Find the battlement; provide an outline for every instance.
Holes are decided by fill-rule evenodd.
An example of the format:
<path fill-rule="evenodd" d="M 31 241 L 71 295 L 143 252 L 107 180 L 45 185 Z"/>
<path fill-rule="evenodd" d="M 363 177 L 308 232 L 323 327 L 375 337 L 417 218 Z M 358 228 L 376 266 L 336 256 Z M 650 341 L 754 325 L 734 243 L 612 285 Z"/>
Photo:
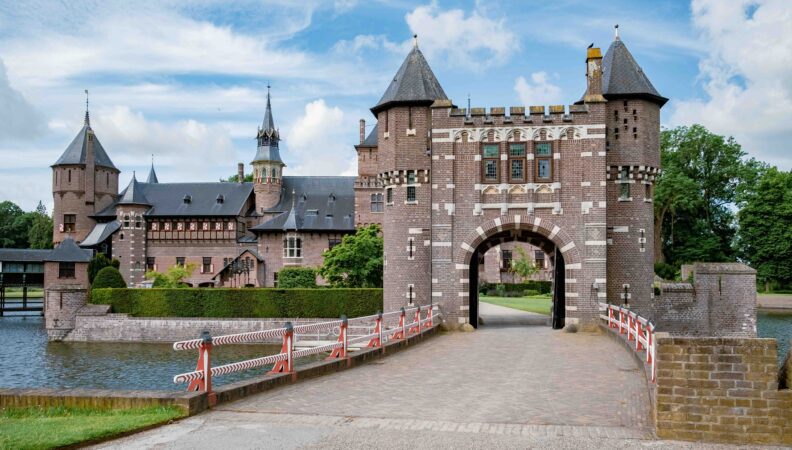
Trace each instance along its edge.
<path fill-rule="evenodd" d="M 449 101 L 445 105 L 432 105 L 436 108 L 441 107 L 449 108 L 449 117 L 463 117 L 466 123 L 470 124 L 481 121 L 486 124 L 503 123 L 537 123 L 560 122 L 575 122 L 575 115 L 588 114 L 590 108 L 586 104 L 535 106 L 528 106 L 527 111 L 525 106 L 513 106 L 509 107 L 495 106 L 488 109 L 484 107 L 471 107 L 469 111 L 465 108 L 456 108 Z"/>

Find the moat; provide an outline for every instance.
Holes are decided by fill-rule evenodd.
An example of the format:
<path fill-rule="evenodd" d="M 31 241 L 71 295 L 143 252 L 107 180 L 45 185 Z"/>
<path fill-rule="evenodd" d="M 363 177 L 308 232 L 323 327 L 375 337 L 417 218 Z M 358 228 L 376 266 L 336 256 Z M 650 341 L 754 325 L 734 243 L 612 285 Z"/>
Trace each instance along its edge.
<path fill-rule="evenodd" d="M 136 389 L 181 390 L 186 386 L 172 384 L 172 378 L 175 374 L 193 370 L 196 362 L 196 352 L 176 352 L 167 344 L 109 343 L 58 343 L 48 342 L 41 317 L 32 316 L 0 317 L 0 365 L 3 369 L 0 387 L 38 387 Z M 778 338 L 779 349 L 778 356 L 780 362 L 788 350 L 792 336 L 792 312 L 769 312 L 759 311 L 759 337 Z M 217 365 L 279 352 L 279 347 L 272 345 L 240 345 L 236 346 L 225 346 L 213 352 L 213 364 Z M 247 378 L 256 373 L 263 373 L 261 368 L 214 378 L 214 384 L 221 385 Z"/>

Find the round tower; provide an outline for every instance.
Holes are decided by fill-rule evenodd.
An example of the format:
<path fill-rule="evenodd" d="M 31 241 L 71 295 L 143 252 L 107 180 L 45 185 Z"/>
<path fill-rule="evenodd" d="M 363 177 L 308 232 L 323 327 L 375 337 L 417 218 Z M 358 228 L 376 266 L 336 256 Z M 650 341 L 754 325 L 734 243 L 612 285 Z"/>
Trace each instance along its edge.
<path fill-rule="evenodd" d="M 113 247 L 114 255 L 120 262 L 119 270 L 129 286 L 133 286 L 145 280 L 147 227 L 145 217 L 146 212 L 150 209 L 151 205 L 145 195 L 143 185 L 137 181 L 135 173 L 127 187 L 122 193 L 116 205 L 116 216 L 120 226 L 119 232 L 113 234 Z"/>
<path fill-rule="evenodd" d="M 650 314 L 653 296 L 654 264 L 654 210 L 653 199 L 655 179 L 660 169 L 660 109 L 668 100 L 660 95 L 619 37 L 617 26 L 615 39 L 603 58 L 603 95 L 607 99 L 606 112 L 606 141 L 608 174 L 607 193 L 607 220 L 609 232 L 607 288 L 608 298 L 611 303 L 627 304 L 645 313 Z"/>
<path fill-rule="evenodd" d="M 91 216 L 112 204 L 117 197 L 119 171 L 108 156 L 91 127 L 87 101 L 83 127 L 58 160 L 51 166 L 53 171 L 52 190 L 54 204 L 53 211 L 53 242 L 56 246 L 68 236 L 78 243 L 85 239 L 95 224 Z"/>
<path fill-rule="evenodd" d="M 426 244 L 431 240 L 431 172 L 430 132 L 432 127 L 430 106 L 437 100 L 447 100 L 446 95 L 418 47 L 417 41 L 399 69 L 380 101 L 370 110 L 377 117 L 378 175 L 384 187 L 385 207 L 383 217 L 384 255 L 385 259 L 384 276 L 384 309 L 388 311 L 410 304 L 427 305 L 431 300 L 431 246 Z"/>
<path fill-rule="evenodd" d="M 283 169 L 286 165 L 282 160 L 279 153 L 279 132 L 275 127 L 271 108 L 270 93 L 268 88 L 266 109 L 262 127 L 258 128 L 257 137 L 258 146 L 256 155 L 252 162 L 253 170 L 253 176 L 256 210 L 260 213 L 276 205 L 280 199 L 282 183 Z"/>

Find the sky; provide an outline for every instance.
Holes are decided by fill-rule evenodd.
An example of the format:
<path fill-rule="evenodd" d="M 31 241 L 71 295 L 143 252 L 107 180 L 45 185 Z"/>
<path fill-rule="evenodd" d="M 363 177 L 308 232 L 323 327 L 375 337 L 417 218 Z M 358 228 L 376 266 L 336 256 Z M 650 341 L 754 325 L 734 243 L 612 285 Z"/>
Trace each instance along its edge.
<path fill-rule="evenodd" d="M 663 128 L 700 123 L 716 133 L 735 137 L 749 155 L 785 170 L 792 169 L 792 2 L 781 0 L 608 1 L 566 0 L 474 1 L 340 0 L 330 1 L 114 0 L 25 0 L 0 0 L 0 201 L 10 200 L 31 211 L 40 200 L 51 209 L 51 166 L 81 128 L 85 110 L 85 89 L 89 90 L 92 128 L 121 173 L 120 184 L 125 187 L 134 172 L 144 180 L 153 157 L 160 182 L 214 181 L 236 173 L 237 161 L 249 164 L 256 152 L 255 135 L 263 117 L 268 83 L 272 86 L 273 114 L 282 137 L 281 154 L 287 165 L 285 175 L 355 175 L 356 169 L 354 146 L 358 141 L 358 119 L 366 119 L 369 129 L 375 123 L 369 108 L 376 104 L 412 45 L 413 33 L 449 98 L 463 107 L 469 94 L 474 107 L 572 104 L 585 90 L 585 48 L 592 43 L 607 50 L 617 23 L 623 40 L 659 92 L 671 100 L 662 109 Z"/>

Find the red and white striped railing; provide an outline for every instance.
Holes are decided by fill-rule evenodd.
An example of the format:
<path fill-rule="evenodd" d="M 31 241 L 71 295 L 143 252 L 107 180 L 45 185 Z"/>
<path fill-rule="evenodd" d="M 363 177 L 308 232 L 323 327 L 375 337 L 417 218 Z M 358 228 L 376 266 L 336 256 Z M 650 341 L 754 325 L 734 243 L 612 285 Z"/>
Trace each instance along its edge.
<path fill-rule="evenodd" d="M 638 315 L 634 312 L 626 308 L 615 305 L 603 303 L 599 303 L 600 311 L 606 313 L 599 316 L 611 330 L 625 336 L 628 342 L 634 342 L 634 350 L 637 352 L 645 352 L 645 362 L 650 365 L 651 375 L 651 381 L 654 382 L 656 377 L 656 360 L 655 325 L 650 321 Z"/>
<path fill-rule="evenodd" d="M 178 351 L 197 349 L 199 354 L 197 366 L 194 371 L 176 375 L 173 379 L 175 384 L 188 383 L 188 391 L 212 392 L 212 377 L 274 364 L 269 373 L 290 373 L 294 371 L 294 361 L 299 358 L 325 352 L 331 352 L 327 359 L 342 359 L 348 356 L 350 345 L 365 343 L 367 348 L 381 348 L 388 340 L 401 340 L 416 334 L 434 325 L 434 320 L 440 316 L 440 311 L 435 307 L 418 306 L 385 313 L 348 319 L 344 317 L 338 320 L 294 326 L 288 321 L 283 328 L 211 337 L 208 331 L 203 332 L 201 338 L 173 343 L 173 349 Z M 256 342 L 277 337 L 282 339 L 281 351 L 277 354 L 256 358 L 215 367 L 211 366 L 211 351 L 213 347 L 221 345 Z M 339 335 L 336 342 L 295 350 L 294 345 L 296 336 L 325 332 Z M 363 335 L 349 336 L 349 329 L 372 331 Z M 358 325 L 350 326 L 350 323 L 362 324 L 374 322 L 372 326 Z M 393 322 L 397 317 L 399 323 L 386 325 L 388 321 Z M 422 312 L 426 316 L 421 318 Z"/>

